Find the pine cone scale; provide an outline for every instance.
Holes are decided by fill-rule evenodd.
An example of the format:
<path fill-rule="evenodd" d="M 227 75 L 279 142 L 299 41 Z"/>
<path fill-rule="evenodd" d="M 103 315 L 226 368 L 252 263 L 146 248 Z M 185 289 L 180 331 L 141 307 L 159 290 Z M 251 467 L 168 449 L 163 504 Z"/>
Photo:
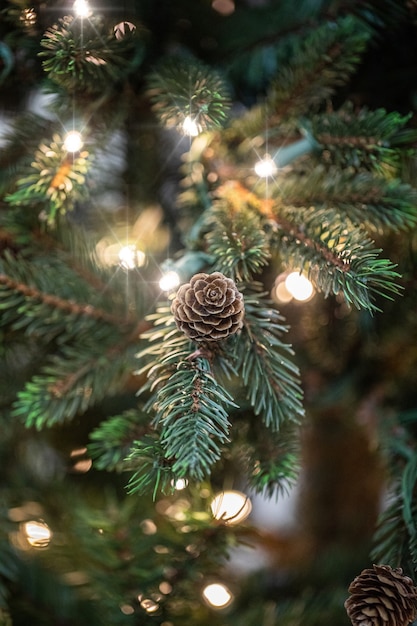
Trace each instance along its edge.
<path fill-rule="evenodd" d="M 404 576 L 401 568 L 394 569 L 384 565 L 374 565 L 372 569 L 366 569 L 353 581 L 349 587 L 350 596 L 345 603 L 346 610 L 354 626 L 406 626 L 417 617 L 417 589 L 410 577 Z"/>

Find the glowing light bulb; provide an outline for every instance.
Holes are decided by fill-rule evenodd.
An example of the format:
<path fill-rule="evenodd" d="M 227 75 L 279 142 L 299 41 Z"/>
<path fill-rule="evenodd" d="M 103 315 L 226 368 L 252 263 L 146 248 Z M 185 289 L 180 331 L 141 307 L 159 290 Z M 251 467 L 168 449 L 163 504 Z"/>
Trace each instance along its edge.
<path fill-rule="evenodd" d="M 159 286 L 161 290 L 167 292 L 171 291 L 175 289 L 179 286 L 180 282 L 180 278 L 176 271 L 167 271 L 162 277 L 159 282 Z"/>
<path fill-rule="evenodd" d="M 133 269 L 136 267 L 140 267 L 144 265 L 146 259 L 146 255 L 133 244 L 129 244 L 119 249 L 118 255 L 119 261 L 121 266 L 126 269 Z"/>
<path fill-rule="evenodd" d="M 184 120 L 182 125 L 182 129 L 185 135 L 192 137 L 194 137 L 198 135 L 201 131 L 201 127 L 191 116 L 187 116 Z"/>
<path fill-rule="evenodd" d="M 238 491 L 226 491 L 220 493 L 214 497 L 210 505 L 212 512 L 214 518 L 229 525 L 235 525 L 240 523 L 248 517 L 252 509 L 252 505 L 250 499 L 244 494 Z"/>
<path fill-rule="evenodd" d="M 223 584 L 219 583 L 211 583 L 206 586 L 203 591 L 203 596 L 206 602 L 211 606 L 215 608 L 224 608 L 230 605 L 233 600 L 233 596 L 229 589 Z"/>
<path fill-rule="evenodd" d="M 77 131 L 71 131 L 66 134 L 64 141 L 64 148 L 69 152 L 78 152 L 83 145 L 83 140 L 81 134 Z"/>
<path fill-rule="evenodd" d="M 92 12 L 88 3 L 87 0 L 75 0 L 73 6 L 73 8 L 77 16 L 81 18 L 88 18 L 92 13 Z"/>
<path fill-rule="evenodd" d="M 255 164 L 254 168 L 255 172 L 259 177 L 263 178 L 272 177 L 278 170 L 277 166 L 274 161 L 270 156 L 267 154 Z"/>
<path fill-rule="evenodd" d="M 23 528 L 26 538 L 27 542 L 33 547 L 38 548 L 43 548 L 48 546 L 52 537 L 52 533 L 48 526 L 45 522 L 39 521 L 29 521 L 23 524 Z"/>
<path fill-rule="evenodd" d="M 144 609 L 145 609 L 147 613 L 152 613 L 156 612 L 159 608 L 159 604 L 149 598 L 144 598 L 144 599 L 140 601 L 140 606 Z"/>
<path fill-rule="evenodd" d="M 313 296 L 314 290 L 313 286 L 309 279 L 304 275 L 297 272 L 291 272 L 285 280 L 285 284 L 286 288 L 293 298 L 299 301 L 307 301 Z"/>
<path fill-rule="evenodd" d="M 180 479 L 174 480 L 172 482 L 172 486 L 178 491 L 185 489 L 188 485 L 188 480 L 183 478 L 178 478 Z"/>

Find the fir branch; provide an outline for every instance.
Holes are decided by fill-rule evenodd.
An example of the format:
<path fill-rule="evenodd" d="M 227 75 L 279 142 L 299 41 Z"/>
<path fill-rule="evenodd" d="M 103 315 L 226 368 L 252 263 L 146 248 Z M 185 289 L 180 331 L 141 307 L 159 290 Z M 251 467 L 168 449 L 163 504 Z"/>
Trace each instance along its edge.
<path fill-rule="evenodd" d="M 307 110 L 316 107 L 334 93 L 335 89 L 346 83 L 357 66 L 369 39 L 369 31 L 356 19 L 350 15 L 317 27 L 301 40 L 294 40 L 288 64 L 277 72 L 264 104 L 254 107 L 233 125 L 234 129 L 245 135 L 249 133 L 253 135 L 264 132 L 266 119 L 269 127 L 281 124 L 290 118 L 294 119 L 306 114 Z"/>
<path fill-rule="evenodd" d="M 347 303 L 359 309 L 366 309 L 372 312 L 380 310 L 375 300 L 378 295 L 391 300 L 393 294 L 399 294 L 402 288 L 396 283 L 400 276 L 395 270 L 395 264 L 388 260 L 378 258 L 380 250 L 374 248 L 373 243 L 362 229 L 354 227 L 346 217 L 342 224 L 336 211 L 317 209 L 297 209 L 286 206 L 275 219 L 279 231 L 276 237 L 276 246 L 292 268 L 308 268 L 309 277 L 325 295 L 342 293 Z"/>
<path fill-rule="evenodd" d="M 65 148 L 63 138 L 59 135 L 54 133 L 51 144 L 41 144 L 35 154 L 35 158 L 30 167 L 37 172 L 20 177 L 17 190 L 5 196 L 6 201 L 17 206 L 39 207 L 43 205 L 46 212 L 46 218 L 49 224 L 53 224 L 57 213 L 64 213 L 73 209 L 76 202 L 86 197 L 87 191 L 86 184 L 86 175 L 91 166 L 92 159 L 88 152 L 84 150 L 75 155 L 70 155 Z"/>
<path fill-rule="evenodd" d="M 234 343 L 234 355 L 238 370 L 245 386 L 247 395 L 256 415 L 260 416 L 267 427 L 276 432 L 288 421 L 299 424 L 304 413 L 302 402 L 303 393 L 300 384 L 298 367 L 288 358 L 294 355 L 291 346 L 282 342 L 282 336 L 288 329 L 283 323 L 283 318 L 272 306 L 271 302 L 265 299 L 264 294 L 245 293 L 245 313 L 244 328 L 241 335 Z"/>
<path fill-rule="evenodd" d="M 199 132 L 221 126 L 225 123 L 230 105 L 230 99 L 226 85 L 217 72 L 195 59 L 181 58 L 170 58 L 161 63 L 148 77 L 148 95 L 153 105 L 153 110 L 164 125 L 182 130 L 187 134 L 187 122 L 194 123 Z"/>
<path fill-rule="evenodd" d="M 91 443 L 88 444 L 88 451 L 97 469 L 109 471 L 125 471 L 131 468 L 126 459 L 130 452 L 134 441 L 146 435 L 150 428 L 148 414 L 133 409 L 124 412 L 120 415 L 112 416 L 105 420 L 96 428 L 91 432 L 89 436 Z"/>
<path fill-rule="evenodd" d="M 227 441 L 230 426 L 226 409 L 235 405 L 227 391 L 220 386 L 212 376 L 210 363 L 206 358 L 198 357 L 178 363 L 176 371 L 159 391 L 156 396 L 154 425 L 161 427 L 161 442 L 165 449 L 167 458 L 173 458 L 173 471 L 179 475 L 186 475 L 199 481 L 209 474 L 212 465 L 220 458 L 221 452 L 220 446 Z"/>
<path fill-rule="evenodd" d="M 126 462 L 133 471 L 132 475 L 127 486 L 128 493 L 133 494 L 142 495 L 148 493 L 152 488 L 153 499 L 155 500 L 159 491 L 165 494 L 172 494 L 175 488 L 175 481 L 185 474 L 176 474 L 173 469 L 172 463 L 167 460 L 165 450 L 158 437 L 155 433 L 154 435 L 146 435 L 140 440 L 135 440 L 127 457 Z"/>
<path fill-rule="evenodd" d="M 290 174 L 281 180 L 275 192 L 277 196 L 283 203 L 296 207 L 308 207 L 313 206 L 319 209 L 337 210 L 340 214 L 340 220 L 346 216 L 354 223 L 362 225 L 366 228 L 385 233 L 388 228 L 396 231 L 414 227 L 417 222 L 417 191 L 409 185 L 397 179 L 391 180 L 386 180 L 366 172 L 354 173 L 333 167 L 327 170 L 323 167 L 319 166 L 304 172 L 303 176 Z"/>
<path fill-rule="evenodd" d="M 217 190 L 218 199 L 206 216 L 208 249 L 215 259 L 215 269 L 239 281 L 250 281 L 257 272 L 267 264 L 270 256 L 266 234 L 263 229 L 259 212 L 259 207 L 262 203 L 255 195 L 232 183 L 224 185 Z"/>
<path fill-rule="evenodd" d="M 398 173 L 403 146 L 405 141 L 411 146 L 416 139 L 416 130 L 404 128 L 410 119 L 410 115 L 403 116 L 396 112 L 387 112 L 384 108 L 373 111 L 364 108 L 354 112 L 352 104 L 348 104 L 338 111 L 321 113 L 312 117 L 306 123 L 311 133 L 321 145 L 324 151 L 325 161 L 335 164 L 340 167 L 353 167 L 357 169 L 365 168 L 383 175 L 386 168 L 393 168 Z"/>
<path fill-rule="evenodd" d="M 119 83 L 132 67 L 140 62 L 143 54 L 143 42 L 138 38 L 136 31 L 127 32 L 123 38 L 117 38 L 115 32 L 109 33 L 105 23 L 100 16 L 90 16 L 88 20 L 77 19 L 71 16 L 65 16 L 47 30 L 41 42 L 43 49 L 38 55 L 44 58 L 42 65 L 45 71 L 53 81 L 71 92 L 96 95 Z"/>

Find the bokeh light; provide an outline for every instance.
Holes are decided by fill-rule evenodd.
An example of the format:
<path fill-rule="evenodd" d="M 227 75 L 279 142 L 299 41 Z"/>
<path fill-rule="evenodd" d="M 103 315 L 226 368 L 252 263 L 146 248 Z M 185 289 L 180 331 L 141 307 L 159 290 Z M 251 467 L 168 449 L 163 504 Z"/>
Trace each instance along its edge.
<path fill-rule="evenodd" d="M 252 506 L 250 499 L 245 494 L 238 491 L 230 490 L 217 494 L 213 499 L 210 506 L 214 518 L 228 525 L 235 525 L 244 521 L 251 514 Z"/>
<path fill-rule="evenodd" d="M 271 177 L 275 175 L 278 169 L 273 159 L 268 155 L 266 155 L 256 163 L 254 167 L 255 172 L 258 176 L 262 178 L 266 178 Z"/>
<path fill-rule="evenodd" d="M 83 144 L 83 140 L 80 132 L 73 130 L 74 131 L 69 131 L 66 135 L 64 139 L 64 148 L 69 152 L 78 152 L 82 148 Z"/>
<path fill-rule="evenodd" d="M 48 525 L 44 522 L 39 520 L 39 521 L 32 520 L 24 523 L 23 526 L 23 530 L 27 541 L 31 547 L 38 548 L 44 548 L 48 546 L 51 540 L 52 533 Z"/>
<path fill-rule="evenodd" d="M 289 273 L 285 280 L 285 286 L 288 291 L 292 296 L 296 300 L 304 302 L 308 300 L 313 296 L 314 292 L 314 288 L 310 280 L 303 274 L 296 271 Z"/>
<path fill-rule="evenodd" d="M 177 272 L 172 270 L 165 273 L 161 278 L 159 282 L 159 286 L 161 290 L 167 292 L 171 291 L 175 289 L 179 286 L 180 282 L 180 278 Z"/>
<path fill-rule="evenodd" d="M 203 597 L 210 606 L 214 608 L 224 608 L 230 605 L 233 600 L 233 596 L 231 592 L 224 584 L 220 583 L 209 583 L 203 590 Z"/>

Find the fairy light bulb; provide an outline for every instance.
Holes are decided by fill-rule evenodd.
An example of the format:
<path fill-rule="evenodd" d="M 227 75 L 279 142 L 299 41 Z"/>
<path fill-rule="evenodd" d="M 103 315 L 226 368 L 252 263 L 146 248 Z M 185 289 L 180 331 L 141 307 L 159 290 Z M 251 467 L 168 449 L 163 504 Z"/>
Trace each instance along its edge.
<path fill-rule="evenodd" d="M 259 177 L 264 178 L 273 177 L 271 176 L 275 175 L 278 169 L 274 161 L 269 154 L 267 154 L 255 164 L 254 168 L 255 172 Z"/>
<path fill-rule="evenodd" d="M 238 491 L 231 490 L 217 494 L 213 499 L 210 506 L 214 518 L 228 525 L 235 525 L 244 521 L 249 515 L 252 509 L 252 505 L 250 500 L 245 494 Z"/>
<path fill-rule="evenodd" d="M 46 523 L 42 521 L 28 521 L 24 523 L 23 528 L 27 541 L 29 545 L 35 548 L 43 548 L 48 546 L 52 537 L 52 533 L 50 529 Z"/>
<path fill-rule="evenodd" d="M 75 0 L 73 6 L 76 15 L 81 18 L 88 18 L 91 14 L 92 12 L 88 3 L 87 0 Z"/>
<path fill-rule="evenodd" d="M 185 135 L 192 137 L 196 137 L 201 131 L 201 128 L 194 119 L 190 116 L 186 116 L 182 124 L 182 129 Z"/>
<path fill-rule="evenodd" d="M 175 289 L 179 286 L 180 282 L 180 278 L 177 272 L 172 270 L 165 273 L 161 278 L 159 282 L 159 286 L 161 290 L 167 292 L 171 291 Z"/>
<path fill-rule="evenodd" d="M 118 256 L 120 264 L 124 269 L 133 269 L 136 267 L 142 267 L 145 263 L 146 257 L 145 253 L 140 250 L 134 244 L 130 244 L 121 247 L 118 253 Z"/>
<path fill-rule="evenodd" d="M 220 583 L 209 583 L 203 590 L 202 594 L 204 599 L 211 607 L 220 609 L 229 606 L 233 600 L 233 595 L 229 589 L 224 584 Z"/>
<path fill-rule="evenodd" d="M 313 286 L 309 279 L 304 275 L 296 271 L 289 273 L 285 280 L 285 286 L 288 291 L 292 296 L 295 299 L 299 301 L 307 301 L 313 296 L 314 290 Z"/>
<path fill-rule="evenodd" d="M 83 140 L 81 134 L 77 131 L 69 131 L 66 135 L 64 139 L 64 148 L 69 152 L 78 152 L 83 145 Z"/>
<path fill-rule="evenodd" d="M 188 480 L 184 478 L 178 478 L 180 479 L 173 480 L 171 484 L 173 484 L 172 485 L 176 491 L 180 491 L 184 489 L 188 486 Z"/>

